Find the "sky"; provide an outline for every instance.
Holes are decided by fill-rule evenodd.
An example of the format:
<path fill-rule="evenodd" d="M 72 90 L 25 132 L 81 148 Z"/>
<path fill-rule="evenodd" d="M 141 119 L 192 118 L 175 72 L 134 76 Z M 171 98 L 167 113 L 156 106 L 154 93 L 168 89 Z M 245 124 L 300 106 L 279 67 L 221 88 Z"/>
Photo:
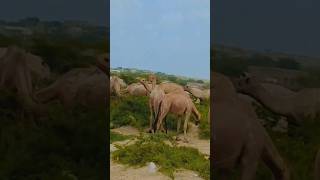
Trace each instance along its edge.
<path fill-rule="evenodd" d="M 16 20 L 27 17 L 38 17 L 43 20 L 78 20 L 87 21 L 93 24 L 102 25 L 108 25 L 109 21 L 109 15 L 108 17 L 109 9 L 109 0 L 5 0 L 1 1 L 0 12 L 0 19 L 11 20 Z"/>
<path fill-rule="evenodd" d="M 261 50 L 271 50 L 311 56 L 316 56 L 320 57 L 320 34 L 319 36 L 320 28 L 319 18 L 320 16 L 320 0 L 264 0 L 260 1 L 254 0 L 215 0 L 212 4 L 212 9 L 211 11 L 212 17 L 213 43 L 231 45 L 244 48 L 249 48 Z"/>
<path fill-rule="evenodd" d="M 209 79 L 210 55 L 210 0 L 115 0 L 110 0 L 110 35 L 111 67 L 118 67 L 135 68 L 149 70 L 171 74 L 204 79 Z"/>

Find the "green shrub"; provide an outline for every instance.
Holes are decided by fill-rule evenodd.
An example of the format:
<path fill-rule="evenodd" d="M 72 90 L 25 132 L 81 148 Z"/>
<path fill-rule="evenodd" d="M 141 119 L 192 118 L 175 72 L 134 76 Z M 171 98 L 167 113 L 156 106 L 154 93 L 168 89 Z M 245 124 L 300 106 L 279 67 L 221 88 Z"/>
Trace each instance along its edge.
<path fill-rule="evenodd" d="M 113 142 L 126 140 L 131 138 L 133 136 L 128 136 L 117 133 L 111 131 L 110 134 L 110 144 L 114 143 Z"/>
<path fill-rule="evenodd" d="M 180 169 L 186 169 L 198 172 L 200 176 L 206 179 L 210 179 L 210 162 L 197 150 L 192 148 L 182 147 L 170 146 L 163 142 L 163 137 L 155 135 L 150 136 L 140 137 L 138 141 L 134 144 L 129 146 L 123 147 L 113 153 L 113 159 L 121 163 L 130 165 L 135 166 L 145 166 L 149 162 L 153 162 L 160 166 L 160 171 L 169 176 L 173 177 L 174 172 Z"/>
<path fill-rule="evenodd" d="M 70 111 L 65 111 L 63 107 L 59 106 L 51 106 L 47 119 L 43 119 L 38 126 L 33 125 L 30 120 L 26 119 L 20 121 L 14 117 L 11 119 L 1 119 L 0 124 L 0 152 L 3 156 L 0 156 L 0 179 L 65 179 L 103 179 L 105 168 L 106 150 L 105 145 L 107 141 L 106 136 L 106 119 L 104 110 L 95 110 L 89 111 L 80 107 L 75 108 Z"/>

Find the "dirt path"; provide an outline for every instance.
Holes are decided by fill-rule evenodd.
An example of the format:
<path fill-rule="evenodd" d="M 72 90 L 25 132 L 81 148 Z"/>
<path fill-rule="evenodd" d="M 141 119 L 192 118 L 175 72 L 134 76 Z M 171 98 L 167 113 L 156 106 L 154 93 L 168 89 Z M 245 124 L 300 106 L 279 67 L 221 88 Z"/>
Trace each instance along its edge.
<path fill-rule="evenodd" d="M 188 134 L 187 132 L 189 142 L 187 143 L 186 143 L 182 141 L 177 141 L 178 145 L 179 146 L 183 146 L 190 147 L 200 150 L 198 151 L 208 156 L 210 155 L 210 140 L 205 140 L 199 139 L 198 134 L 199 134 L 199 130 L 194 124 L 190 123 L 188 126 Z M 110 131 L 115 132 L 124 135 L 126 135 L 139 136 L 140 132 L 135 128 L 130 126 L 124 126 L 119 128 L 113 129 Z M 183 139 L 183 134 L 181 131 L 181 133 L 178 137 L 180 138 L 178 139 Z"/>
<path fill-rule="evenodd" d="M 147 166 L 139 168 L 127 167 L 124 165 L 116 163 L 110 160 L 110 173 L 111 180 L 142 180 L 140 179 L 149 180 L 171 180 L 169 177 L 159 172 L 154 173 L 150 173 Z M 189 142 L 187 143 L 181 141 L 177 141 L 178 146 L 182 146 L 191 147 L 197 149 L 202 153 L 209 156 L 210 152 L 210 140 L 202 140 L 198 138 L 198 128 L 191 124 L 190 123 L 188 131 L 188 138 Z M 198 176 L 196 172 L 191 171 L 187 170 L 182 170 L 174 173 L 174 179 L 177 180 L 204 180 Z M 113 129 L 110 131 L 124 135 L 139 136 L 140 132 L 137 129 L 130 126 L 124 126 L 119 128 Z M 114 144 L 123 145 L 127 145 L 131 144 L 135 142 L 135 140 L 127 140 L 123 141 L 114 142 Z M 179 138 L 182 139 L 184 135 L 179 135 Z"/>
<path fill-rule="evenodd" d="M 124 165 L 116 163 L 111 160 L 110 161 L 110 179 L 113 180 L 164 180 L 172 180 L 167 176 L 165 175 L 160 172 L 150 173 L 147 166 L 139 168 L 127 167 Z M 186 170 L 181 170 L 174 174 L 174 179 L 177 180 L 204 180 L 201 178 L 194 172 Z"/>
<path fill-rule="evenodd" d="M 191 147 L 199 150 L 199 152 L 208 156 L 210 155 L 210 140 L 205 140 L 199 139 L 198 133 L 199 135 L 199 129 L 194 124 L 190 123 L 189 125 L 188 123 L 188 129 L 187 134 L 189 142 L 187 143 L 186 143 L 182 141 L 178 141 L 178 146 L 182 146 Z M 183 139 L 183 135 L 182 132 L 179 136 L 179 139 Z"/>

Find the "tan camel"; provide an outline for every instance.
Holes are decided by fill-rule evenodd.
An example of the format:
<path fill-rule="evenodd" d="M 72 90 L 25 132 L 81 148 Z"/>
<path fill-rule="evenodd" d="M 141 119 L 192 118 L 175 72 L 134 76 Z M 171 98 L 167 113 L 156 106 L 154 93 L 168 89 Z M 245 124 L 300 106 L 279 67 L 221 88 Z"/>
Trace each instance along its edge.
<path fill-rule="evenodd" d="M 203 90 L 196 87 L 193 87 L 189 85 L 186 85 L 184 89 L 186 91 L 190 93 L 195 97 L 198 99 L 200 99 L 201 102 L 208 100 L 209 100 L 210 96 L 210 90 Z"/>
<path fill-rule="evenodd" d="M 127 88 L 122 91 L 121 90 L 121 94 L 126 94 L 128 93 L 133 96 L 147 96 L 148 94 L 148 93 L 145 87 L 140 83 L 133 83 L 129 85 L 128 84 Z M 150 89 L 152 85 L 149 83 L 148 82 L 148 86 Z"/>
<path fill-rule="evenodd" d="M 160 83 L 159 86 L 166 94 L 172 92 L 184 92 L 184 88 L 180 85 L 175 83 L 169 82 L 162 82 L 164 83 Z"/>
<path fill-rule="evenodd" d="M 213 102 L 212 111 L 212 127 L 213 127 L 211 143 L 211 150 L 213 158 L 213 166 L 211 166 L 212 170 L 216 172 L 218 169 L 221 174 L 221 179 L 231 179 L 230 175 L 234 169 L 240 166 L 241 174 L 241 180 L 254 180 L 256 175 L 257 168 L 260 160 L 260 158 L 271 171 L 276 180 L 289 180 L 289 171 L 283 160 L 263 126 L 259 122 L 252 106 L 245 101 L 241 101 L 238 97 L 236 91 L 229 78 L 217 73 L 211 73 L 211 87 L 213 92 L 212 97 Z"/>
<path fill-rule="evenodd" d="M 319 149 L 316 156 L 315 160 L 314 171 L 314 179 L 316 180 L 320 180 L 320 149 Z"/>
<path fill-rule="evenodd" d="M 178 116 L 177 132 L 178 134 L 180 129 L 181 123 L 181 118 L 185 117 L 184 118 L 184 141 L 188 143 L 187 134 L 187 130 L 188 122 L 192 113 L 195 117 L 196 121 L 196 125 L 200 122 L 201 116 L 201 115 L 196 108 L 192 101 L 190 97 L 186 96 L 185 93 L 177 92 L 172 92 L 167 94 L 166 94 L 162 101 L 160 105 L 160 111 L 157 121 L 156 119 L 156 124 L 155 131 L 160 129 L 162 125 L 163 121 L 169 112 Z"/>
<path fill-rule="evenodd" d="M 276 91 L 272 91 L 268 90 L 263 86 L 253 77 L 247 74 L 238 79 L 235 84 L 238 92 L 249 95 L 254 98 L 265 107 L 273 112 L 278 114 L 290 118 L 287 120 L 294 120 L 294 122 L 298 123 L 307 118 L 314 120 L 320 111 L 320 89 L 311 88 L 302 90 L 296 93 L 287 93 L 287 95 L 283 94 L 288 91 L 281 90 L 281 93 L 277 93 Z"/>
<path fill-rule="evenodd" d="M 117 95 L 117 96 L 121 96 L 121 88 L 125 88 L 127 86 L 125 82 L 120 78 L 116 76 L 111 76 L 110 79 L 110 90 L 111 94 L 113 93 Z"/>
<path fill-rule="evenodd" d="M 7 48 L 5 52 L 0 59 L 0 88 L 4 88 L 12 92 L 16 95 L 20 105 L 21 105 L 21 119 L 24 119 L 23 115 L 37 115 L 45 113 L 44 107 L 38 103 L 34 97 L 34 88 L 37 80 L 47 79 L 49 77 L 50 73 L 48 66 L 44 63 L 40 57 L 33 55 L 18 47 L 13 46 Z"/>
<path fill-rule="evenodd" d="M 149 132 L 154 132 L 152 127 L 153 127 L 155 120 L 158 117 L 159 113 L 160 104 L 163 99 L 165 95 L 164 91 L 156 84 L 157 80 L 156 81 L 156 76 L 152 75 L 149 76 L 149 80 L 152 84 L 151 89 L 148 85 L 145 79 L 141 79 L 140 82 L 145 88 L 147 91 L 149 95 L 149 108 L 150 112 L 149 125 Z"/>
<path fill-rule="evenodd" d="M 36 96 L 39 101 L 43 103 L 47 103 L 56 100 L 60 101 L 63 106 L 67 108 L 71 108 L 80 103 L 79 102 L 89 108 L 101 107 L 106 104 L 106 98 L 109 97 L 108 92 L 110 88 L 107 88 L 109 79 L 106 74 L 96 67 L 91 67 L 87 68 L 77 68 L 73 69 L 60 77 L 53 83 L 47 87 L 40 90 L 36 92 Z"/>

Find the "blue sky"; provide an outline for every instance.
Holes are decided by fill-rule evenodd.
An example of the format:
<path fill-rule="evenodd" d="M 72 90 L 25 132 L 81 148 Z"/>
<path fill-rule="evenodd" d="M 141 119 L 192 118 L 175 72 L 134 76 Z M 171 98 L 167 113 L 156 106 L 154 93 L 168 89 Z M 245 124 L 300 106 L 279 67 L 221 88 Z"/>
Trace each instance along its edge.
<path fill-rule="evenodd" d="M 144 69 L 191 77 L 209 79 L 210 55 L 210 0 L 110 0 L 110 23 L 111 67 L 123 67 Z"/>

